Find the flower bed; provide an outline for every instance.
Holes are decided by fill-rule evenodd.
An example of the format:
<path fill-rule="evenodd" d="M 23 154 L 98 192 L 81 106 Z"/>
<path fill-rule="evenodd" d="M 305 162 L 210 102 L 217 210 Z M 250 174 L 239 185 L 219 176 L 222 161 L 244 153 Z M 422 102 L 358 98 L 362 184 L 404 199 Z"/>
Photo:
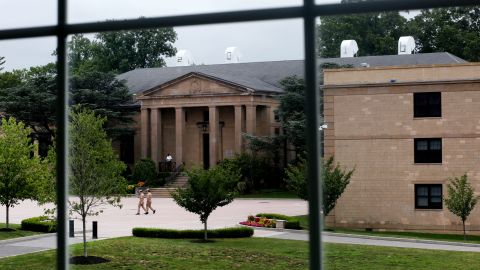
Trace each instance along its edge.
<path fill-rule="evenodd" d="M 251 215 L 249 217 L 248 215 L 247 221 L 239 222 L 239 224 L 248 226 L 257 227 L 262 227 L 275 228 L 276 224 L 276 220 L 263 217 L 255 217 Z"/>

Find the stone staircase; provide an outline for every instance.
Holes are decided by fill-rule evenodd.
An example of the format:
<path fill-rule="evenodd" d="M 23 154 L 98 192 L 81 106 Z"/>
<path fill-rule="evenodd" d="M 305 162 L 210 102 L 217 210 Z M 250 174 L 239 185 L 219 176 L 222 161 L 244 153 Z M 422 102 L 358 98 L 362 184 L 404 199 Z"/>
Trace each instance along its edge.
<path fill-rule="evenodd" d="M 188 177 L 184 175 L 181 174 L 175 178 L 175 180 L 160 188 L 150 188 L 151 194 L 152 192 L 152 197 L 157 198 L 169 198 L 171 197 L 170 193 L 177 189 L 179 187 L 185 187 L 188 181 Z"/>

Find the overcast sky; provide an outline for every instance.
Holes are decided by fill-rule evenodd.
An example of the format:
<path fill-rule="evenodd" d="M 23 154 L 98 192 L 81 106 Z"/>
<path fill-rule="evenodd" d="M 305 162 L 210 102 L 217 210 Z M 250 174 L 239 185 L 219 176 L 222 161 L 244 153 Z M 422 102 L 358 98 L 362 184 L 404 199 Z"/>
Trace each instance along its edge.
<path fill-rule="evenodd" d="M 197 63 L 202 64 L 210 64 L 223 63 L 225 47 L 237 46 L 243 55 L 242 62 L 268 61 L 281 60 L 303 59 L 303 34 L 302 21 L 298 19 L 290 20 L 228 24 L 175 28 L 179 38 L 175 44 L 176 49 L 187 49 L 191 51 Z M 250 9 L 293 6 L 302 4 L 302 0 L 167 0 L 70 0 L 69 5 L 69 23 L 100 21 L 111 19 L 119 19 L 161 16 Z M 0 9 L 3 13 L 0 17 L 0 29 L 47 25 L 55 24 L 56 17 L 56 0 L 0 0 Z M 52 53 L 55 48 L 55 38 L 38 38 L 18 40 L 0 41 L 0 56 L 5 56 L 6 60 L 5 69 L 9 70 L 45 64 L 54 61 Z M 167 61 L 168 65 L 174 65 L 174 59 Z M 331 2 L 335 0 L 320 0 L 324 3 Z"/>

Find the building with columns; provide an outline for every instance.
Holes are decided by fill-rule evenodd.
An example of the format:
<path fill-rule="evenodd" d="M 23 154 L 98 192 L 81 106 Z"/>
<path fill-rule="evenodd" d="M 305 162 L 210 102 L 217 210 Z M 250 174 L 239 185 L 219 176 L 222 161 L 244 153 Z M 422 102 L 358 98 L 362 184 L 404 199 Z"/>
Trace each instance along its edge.
<path fill-rule="evenodd" d="M 258 136 L 268 136 L 280 132 L 279 127 L 274 118 L 274 111 L 279 105 L 277 97 L 283 92 L 279 82 L 287 76 L 301 76 L 303 61 L 281 61 L 279 62 L 267 62 L 234 64 L 172 67 L 134 70 L 120 75 L 118 79 L 124 79 L 138 102 L 140 113 L 136 117 L 136 134 L 129 143 L 120 143 L 134 148 L 132 152 L 135 161 L 140 158 L 151 158 L 157 164 L 165 160 L 166 155 L 170 153 L 177 165 L 182 163 L 189 167 L 194 166 L 207 168 L 216 164 L 222 159 L 230 157 L 245 150 L 245 143 L 241 133 L 246 133 Z"/>

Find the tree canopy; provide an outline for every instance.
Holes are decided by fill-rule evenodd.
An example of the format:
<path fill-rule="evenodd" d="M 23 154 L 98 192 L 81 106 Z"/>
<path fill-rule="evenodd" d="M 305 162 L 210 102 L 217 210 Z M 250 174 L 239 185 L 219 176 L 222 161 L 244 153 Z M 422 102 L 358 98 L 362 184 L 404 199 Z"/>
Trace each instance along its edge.
<path fill-rule="evenodd" d="M 440 52 L 448 52 L 468 61 L 480 61 L 480 7 L 454 7 L 422 10 L 420 14 L 408 20 L 398 12 L 386 12 L 339 16 L 332 16 L 322 17 L 317 29 L 319 48 L 319 57 L 339 57 L 341 40 L 355 39 L 359 47 L 359 56 L 378 55 L 396 55 L 399 36 L 413 36 L 416 41 L 416 51 L 421 53 Z M 356 0 L 344 0 L 341 2 L 356 2 Z"/>
<path fill-rule="evenodd" d="M 92 71 L 122 73 L 138 68 L 160 67 L 165 66 L 165 57 L 175 56 L 176 50 L 173 44 L 177 38 L 176 33 L 172 27 L 154 29 L 131 30 L 98 33 L 92 40 L 80 34 L 74 35 L 68 45 L 69 49 L 68 58 L 72 72 L 76 74 L 88 71 Z"/>
<path fill-rule="evenodd" d="M 47 134 L 52 138 L 55 134 L 55 128 L 56 122 L 55 111 L 57 91 L 56 84 L 56 67 L 53 62 L 44 66 L 35 67 L 21 71 L 15 71 L 11 73 L 12 79 L 8 88 L 0 89 L 0 110 L 7 116 L 12 116 L 23 122 L 34 130 L 36 134 Z M 124 83 L 116 79 L 113 73 L 104 73 L 92 71 L 75 75 L 70 78 L 70 105 L 79 104 L 92 110 L 99 115 L 107 117 L 108 121 L 106 127 L 109 135 L 113 138 L 134 131 L 125 124 L 130 123 L 132 111 L 126 108 L 132 101 L 132 97 Z M 0 77 L 5 73 L 0 73 Z"/>

